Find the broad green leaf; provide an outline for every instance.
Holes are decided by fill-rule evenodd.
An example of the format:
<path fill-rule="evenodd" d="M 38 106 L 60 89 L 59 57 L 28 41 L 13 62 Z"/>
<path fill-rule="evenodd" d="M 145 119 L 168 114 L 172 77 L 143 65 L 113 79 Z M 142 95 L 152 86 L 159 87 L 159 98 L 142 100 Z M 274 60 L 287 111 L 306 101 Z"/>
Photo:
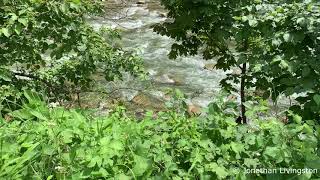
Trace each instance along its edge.
<path fill-rule="evenodd" d="M 19 22 L 25 26 L 29 25 L 28 24 L 28 20 L 25 18 L 19 18 L 18 21 Z"/>
<path fill-rule="evenodd" d="M 72 0 L 72 2 L 76 4 L 80 4 L 81 2 L 81 0 Z"/>
<path fill-rule="evenodd" d="M 84 52 L 87 48 L 85 44 L 83 44 L 77 47 L 77 48 L 80 52 Z"/>
<path fill-rule="evenodd" d="M 283 36 L 285 42 L 292 42 L 293 38 L 291 34 L 289 33 L 285 33 Z"/>
<path fill-rule="evenodd" d="M 302 71 L 302 75 L 303 77 L 307 77 L 310 73 L 310 68 L 308 67 L 304 67 Z"/>
<path fill-rule="evenodd" d="M 1 30 L 3 34 L 7 37 L 9 37 L 11 34 L 8 28 L 2 28 Z"/>
<path fill-rule="evenodd" d="M 67 144 L 68 143 L 72 143 L 73 133 L 69 130 L 64 130 L 66 131 L 62 131 L 60 135 L 62 139 L 63 142 Z"/>
<path fill-rule="evenodd" d="M 36 117 L 40 120 L 42 120 L 47 121 L 48 119 L 44 114 L 43 115 L 41 111 L 34 110 L 30 110 L 30 114 L 34 115 Z"/>
<path fill-rule="evenodd" d="M 298 124 L 301 124 L 302 120 L 302 117 L 298 115 L 294 115 L 293 118 L 294 122 Z"/>
<path fill-rule="evenodd" d="M 109 147 L 115 150 L 119 151 L 124 149 L 123 143 L 121 141 L 113 140 L 109 145 Z"/>
<path fill-rule="evenodd" d="M 297 19 L 297 23 L 301 26 L 305 26 L 306 24 L 306 19 L 303 17 L 301 17 Z"/>
<path fill-rule="evenodd" d="M 28 120 L 34 118 L 34 117 L 28 110 L 24 109 L 19 109 L 21 110 L 17 110 L 10 113 L 11 116 L 15 118 L 17 118 L 21 120 Z"/>
<path fill-rule="evenodd" d="M 244 163 L 247 167 L 251 167 L 255 168 L 260 164 L 259 159 L 253 159 L 246 158 L 244 159 Z"/>
<path fill-rule="evenodd" d="M 135 166 L 134 164 L 133 171 L 135 176 L 142 176 L 148 169 L 151 165 L 148 159 L 141 156 L 136 155 L 134 156 L 134 160 Z"/>
<path fill-rule="evenodd" d="M 281 147 L 267 147 L 264 152 L 264 155 L 266 155 L 273 158 L 280 158 L 280 150 L 279 148 Z"/>
<path fill-rule="evenodd" d="M 230 144 L 233 151 L 237 153 L 240 153 L 244 151 L 244 145 L 239 143 L 231 142 L 231 144 Z"/>
<path fill-rule="evenodd" d="M 10 21 L 13 25 L 14 21 L 15 21 L 19 18 L 18 17 L 15 13 L 9 13 L 9 15 L 11 15 Z"/>
<path fill-rule="evenodd" d="M 90 162 L 90 163 L 86 166 L 91 168 L 94 167 L 96 164 L 99 168 L 101 166 L 102 162 L 102 158 L 98 156 L 94 156 L 96 157 L 92 158 Z"/>
<path fill-rule="evenodd" d="M 16 32 L 19 36 L 22 30 L 21 24 L 20 26 L 19 24 L 15 26 L 17 27 L 14 28 L 15 33 Z"/>
<path fill-rule="evenodd" d="M 115 178 L 115 180 L 131 180 L 132 178 L 131 177 L 126 175 L 122 173 L 123 174 L 118 174 Z"/>
<path fill-rule="evenodd" d="M 0 69 L 0 79 L 1 79 L 5 81 L 9 81 L 7 82 L 11 81 L 12 76 L 11 75 L 7 70 L 4 70 Z"/>
<path fill-rule="evenodd" d="M 53 155 L 56 150 L 54 146 L 48 145 L 43 145 L 43 146 L 42 150 L 43 154 L 48 155 Z"/>
<path fill-rule="evenodd" d="M 316 104 L 320 106 L 320 95 L 318 94 L 317 94 L 313 96 L 313 100 L 317 103 Z"/>
<path fill-rule="evenodd" d="M 309 161 L 305 164 L 310 168 L 316 169 L 320 170 L 320 159 L 318 159 L 316 160 Z"/>
<path fill-rule="evenodd" d="M 218 178 L 221 179 L 225 179 L 228 175 L 228 173 L 225 167 L 221 166 L 220 166 L 216 163 L 211 163 L 205 168 L 207 168 L 211 171 L 216 173 Z"/>
<path fill-rule="evenodd" d="M 36 103 L 41 102 L 41 99 L 39 95 L 35 92 L 31 90 L 24 90 L 23 93 L 25 97 L 26 97 L 30 104 L 31 103 Z"/>
<path fill-rule="evenodd" d="M 249 22 L 248 20 L 249 26 L 254 27 L 256 27 L 258 23 L 258 21 L 254 19 L 250 19 Z"/>
<path fill-rule="evenodd" d="M 249 135 L 245 136 L 245 142 L 250 145 L 252 145 L 256 144 L 256 136 L 255 135 L 247 134 Z"/>

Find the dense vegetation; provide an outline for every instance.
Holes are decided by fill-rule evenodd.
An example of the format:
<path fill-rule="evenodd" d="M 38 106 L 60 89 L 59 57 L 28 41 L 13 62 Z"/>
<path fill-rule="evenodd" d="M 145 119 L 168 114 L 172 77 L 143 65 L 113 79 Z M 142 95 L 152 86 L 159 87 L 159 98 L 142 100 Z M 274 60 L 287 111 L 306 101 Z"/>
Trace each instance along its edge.
<path fill-rule="evenodd" d="M 316 0 L 282 0 L 278 1 L 270 0 L 232 0 L 228 1 L 202 0 L 185 1 L 181 0 L 162 0 L 163 5 L 169 10 L 168 17 L 172 19 L 155 27 L 156 32 L 169 36 L 179 41 L 172 46 L 170 57 L 175 58 L 179 55 L 194 55 L 201 52 L 205 59 L 218 58 L 216 68 L 227 70 L 233 68 L 241 69 L 241 74 L 230 74 L 220 83 L 226 89 L 236 91 L 233 83 L 240 84 L 239 90 L 242 104 L 241 117 L 244 122 L 246 121 L 244 103 L 246 99 L 245 94 L 246 89 L 253 88 L 264 91 L 264 97 L 276 100 L 281 93 L 287 96 L 297 93 L 304 94 L 296 99 L 300 104 L 291 107 L 292 110 L 308 119 L 319 119 L 320 105 L 320 82 L 320 67 L 319 63 L 320 53 L 320 2 Z"/>
<path fill-rule="evenodd" d="M 86 16 L 91 15 L 98 15 L 102 12 L 104 5 L 99 1 L 81 0 L 64 1 L 66 0 L 55 1 L 29 0 L 25 1 L 17 0 L 12 1 L 0 0 L 0 43 L 1 47 L 0 52 L 0 75 L 1 103 L 6 109 L 0 109 L 2 111 L 9 109 L 16 108 L 14 102 L 19 102 L 20 92 L 24 87 L 33 88 L 43 91 L 49 96 L 58 101 L 89 87 L 92 82 L 92 74 L 99 72 L 103 72 L 107 80 L 112 80 L 116 78 L 121 78 L 123 71 L 129 72 L 135 75 L 141 71 L 141 63 L 140 59 L 118 48 L 113 47 L 112 39 L 118 38 L 118 33 L 114 30 L 103 28 L 97 33 L 86 21 Z"/>
<path fill-rule="evenodd" d="M 68 109 L 61 105 L 57 107 L 55 102 L 68 100 L 71 95 L 86 90 L 93 85 L 93 74 L 102 72 L 108 82 L 121 77 L 125 71 L 137 76 L 142 73 L 142 62 L 140 58 L 113 45 L 114 39 L 120 36 L 115 30 L 103 28 L 97 31 L 88 24 L 88 17 L 102 15 L 105 6 L 100 0 L 0 0 L 0 179 L 186 179 L 313 179 L 320 178 L 320 128 L 319 124 L 320 106 L 320 52 L 320 3 L 316 1 L 232 0 L 228 1 L 212 0 L 162 0 L 163 5 L 169 12 L 167 21 L 154 27 L 156 31 L 178 40 L 173 46 L 169 57 L 175 58 L 180 55 L 194 55 L 200 53 L 207 59 L 218 58 L 216 67 L 225 70 L 233 68 L 240 68 L 241 74 L 230 74 L 221 83 L 228 92 L 236 90 L 236 84 L 240 84 L 241 105 L 223 95 L 209 105 L 201 116 L 187 113 L 186 104 L 183 93 L 178 90 L 164 112 L 148 112 L 140 119 L 128 115 L 125 107 L 119 106 L 105 116 L 95 116 L 92 110 L 78 109 Z M 298 94 L 295 104 L 288 108 L 282 115 L 285 120 L 271 116 L 268 101 L 271 97 L 274 101 L 282 93 L 286 95 Z M 265 91 L 263 97 L 250 97 L 246 92 L 252 88 Z M 248 169 L 276 169 L 277 173 L 248 173 Z M 300 170 L 314 170 L 310 172 L 279 173 L 284 168 Z"/>
<path fill-rule="evenodd" d="M 100 178 L 133 179 L 221 179 L 233 177 L 245 179 L 244 169 L 255 168 L 309 168 L 314 169 L 319 168 L 318 143 L 320 126 L 311 121 L 302 122 L 301 117 L 296 115 L 292 117 L 294 122 L 287 126 L 273 117 L 259 118 L 256 114 L 268 110 L 263 104 L 256 105 L 256 110 L 250 110 L 250 118 L 257 124 L 253 126 L 237 126 L 234 120 L 235 116 L 227 113 L 234 103 L 218 101 L 209 105 L 207 117 L 201 117 L 189 118 L 173 111 L 158 114 L 158 118 L 153 116 L 152 112 L 147 113 L 144 119 L 139 122 L 126 116 L 124 108 L 118 107 L 110 116 L 95 118 L 75 110 L 67 110 L 61 107 L 50 108 L 37 96 L 28 91 L 24 92 L 28 100 L 20 110 L 12 112 L 12 122 L 3 123 L 0 129 L 1 139 L 1 166 L 0 177 L 7 179 L 53 179 L 96 179 Z M 279 174 L 267 174 L 267 178 L 281 178 L 298 177 L 304 179 L 312 177 L 320 177 L 319 174 Z M 257 174 L 248 174 L 247 178 L 258 179 L 266 176 Z"/>

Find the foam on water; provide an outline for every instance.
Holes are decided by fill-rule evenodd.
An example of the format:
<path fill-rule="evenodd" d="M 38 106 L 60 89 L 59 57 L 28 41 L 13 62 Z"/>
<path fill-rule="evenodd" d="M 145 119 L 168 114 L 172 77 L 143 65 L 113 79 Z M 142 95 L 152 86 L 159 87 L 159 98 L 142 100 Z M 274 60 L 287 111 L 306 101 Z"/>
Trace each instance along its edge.
<path fill-rule="evenodd" d="M 157 97 L 162 95 L 161 91 L 169 86 L 172 88 L 181 88 L 185 93 L 190 94 L 199 93 L 194 101 L 190 100 L 190 102 L 203 106 L 207 105 L 213 97 L 215 92 L 219 91 L 219 82 L 225 75 L 224 71 L 215 70 L 209 71 L 204 69 L 204 65 L 209 62 L 203 60 L 201 56 L 180 57 L 176 60 L 170 60 L 167 56 L 174 41 L 168 37 L 159 35 L 152 30 L 151 25 L 167 20 L 160 14 L 164 12 L 159 5 L 158 9 L 154 6 L 151 11 L 147 8 L 148 4 L 142 7 L 138 7 L 135 5 L 122 9 L 121 12 L 126 13 L 126 17 L 115 21 L 109 19 L 117 18 L 118 14 L 110 15 L 104 19 L 97 19 L 92 22 L 92 25 L 96 28 L 106 25 L 123 30 L 122 37 L 122 44 L 125 48 L 138 50 L 140 56 L 144 59 L 147 72 L 150 72 L 150 81 L 154 84 L 148 92 L 157 96 Z M 141 86 L 142 82 L 131 78 L 127 78 L 123 82 L 119 83 L 126 86 Z M 127 94 L 124 96 L 132 98 L 133 97 Z"/>

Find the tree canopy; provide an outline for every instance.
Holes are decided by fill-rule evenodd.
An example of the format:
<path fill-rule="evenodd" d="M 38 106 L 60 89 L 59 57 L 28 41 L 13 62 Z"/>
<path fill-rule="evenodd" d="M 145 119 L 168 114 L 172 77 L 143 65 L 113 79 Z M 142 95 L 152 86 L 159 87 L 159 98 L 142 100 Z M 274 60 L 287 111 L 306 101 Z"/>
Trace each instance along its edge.
<path fill-rule="evenodd" d="M 236 90 L 232 83 L 241 83 L 241 89 L 242 105 L 244 101 L 243 89 L 253 87 L 265 90 L 264 98 L 272 97 L 274 100 L 282 93 L 288 96 L 296 93 L 303 95 L 296 99 L 300 104 L 291 109 L 310 118 L 319 117 L 320 67 L 319 61 L 320 39 L 320 3 L 316 1 L 296 1 L 288 0 L 276 1 L 270 0 L 264 1 L 254 0 L 240 1 L 234 0 L 230 1 L 208 0 L 161 0 L 162 3 L 168 11 L 169 20 L 156 26 L 154 31 L 174 38 L 177 42 L 173 44 L 169 57 L 173 58 L 201 53 L 205 59 L 217 58 L 216 68 L 226 70 L 233 68 L 241 68 L 241 74 L 230 74 L 220 83 L 228 90 Z"/>
<path fill-rule="evenodd" d="M 97 15 L 103 13 L 104 8 L 103 1 L 95 0 L 96 1 L 62 0 L 48 0 L 44 1 L 40 0 L 15 0 L 11 1 L 3 0 L 0 3 L 0 80 L 2 97 L 18 96 L 17 95 L 22 87 L 32 87 L 43 90 L 56 96 L 68 94 L 70 89 L 88 87 L 92 80 L 91 75 L 97 71 L 104 72 L 106 80 L 112 80 L 115 78 L 121 78 L 122 72 L 126 71 L 136 75 L 141 72 L 141 65 L 142 61 L 137 57 L 118 48 L 113 47 L 106 39 L 115 38 L 119 37 L 115 30 L 107 29 L 95 30 L 88 23 L 88 17 Z"/>

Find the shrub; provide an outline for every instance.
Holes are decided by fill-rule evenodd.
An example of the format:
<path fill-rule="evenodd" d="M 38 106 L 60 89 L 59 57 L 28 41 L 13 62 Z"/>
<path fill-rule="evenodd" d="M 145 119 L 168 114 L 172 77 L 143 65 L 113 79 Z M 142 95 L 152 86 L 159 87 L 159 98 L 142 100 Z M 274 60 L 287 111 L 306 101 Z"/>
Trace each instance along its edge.
<path fill-rule="evenodd" d="M 82 111 L 72 110 L 67 110 L 61 107 L 48 108 L 46 104 L 26 92 L 29 100 L 22 108 L 9 114 L 15 119 L 9 122 L 1 119 L 0 138 L 0 158 L 0 177 L 6 179 L 108 179 L 112 178 L 119 179 L 218 179 L 234 178 L 245 179 L 282 178 L 297 177 L 306 179 L 319 177 L 319 174 L 268 174 L 245 174 L 245 169 L 254 168 L 295 168 L 299 169 L 308 168 L 319 169 L 320 160 L 319 153 L 319 139 L 320 131 L 319 126 L 313 121 L 302 122 L 300 116 L 291 115 L 294 122 L 286 125 L 273 118 L 255 121 L 256 110 L 252 112 L 250 116 L 255 123 L 251 125 L 237 125 L 234 121 L 235 117 L 231 114 L 223 113 L 224 107 L 228 107 L 228 104 L 215 103 L 210 105 L 207 117 L 198 117 L 190 118 L 172 111 L 159 113 L 157 119 L 153 117 L 152 113 L 147 113 L 142 121 L 126 116 L 125 109 L 120 107 L 106 117 L 93 117 Z"/>
<path fill-rule="evenodd" d="M 100 31 L 95 31 L 88 22 L 88 16 L 93 16 L 100 15 L 103 11 L 104 7 L 101 0 L 9 0 L 0 1 L 0 92 L 0 102 L 6 109 L 0 108 L 0 111 L 8 111 L 7 109 L 14 109 L 16 104 L 10 102 L 17 100 L 18 103 L 21 89 L 28 87 L 37 88 L 38 91 L 45 91 L 48 97 L 55 98 L 56 100 L 65 99 L 68 95 L 78 93 L 82 90 L 90 87 L 90 84 L 93 80 L 92 75 L 98 72 L 102 72 L 108 82 L 117 78 L 121 78 L 123 72 L 127 72 L 136 75 L 141 72 L 142 61 L 132 53 L 126 52 L 119 48 L 115 47 L 109 42 L 119 37 L 118 33 L 114 30 L 102 28 Z"/>

